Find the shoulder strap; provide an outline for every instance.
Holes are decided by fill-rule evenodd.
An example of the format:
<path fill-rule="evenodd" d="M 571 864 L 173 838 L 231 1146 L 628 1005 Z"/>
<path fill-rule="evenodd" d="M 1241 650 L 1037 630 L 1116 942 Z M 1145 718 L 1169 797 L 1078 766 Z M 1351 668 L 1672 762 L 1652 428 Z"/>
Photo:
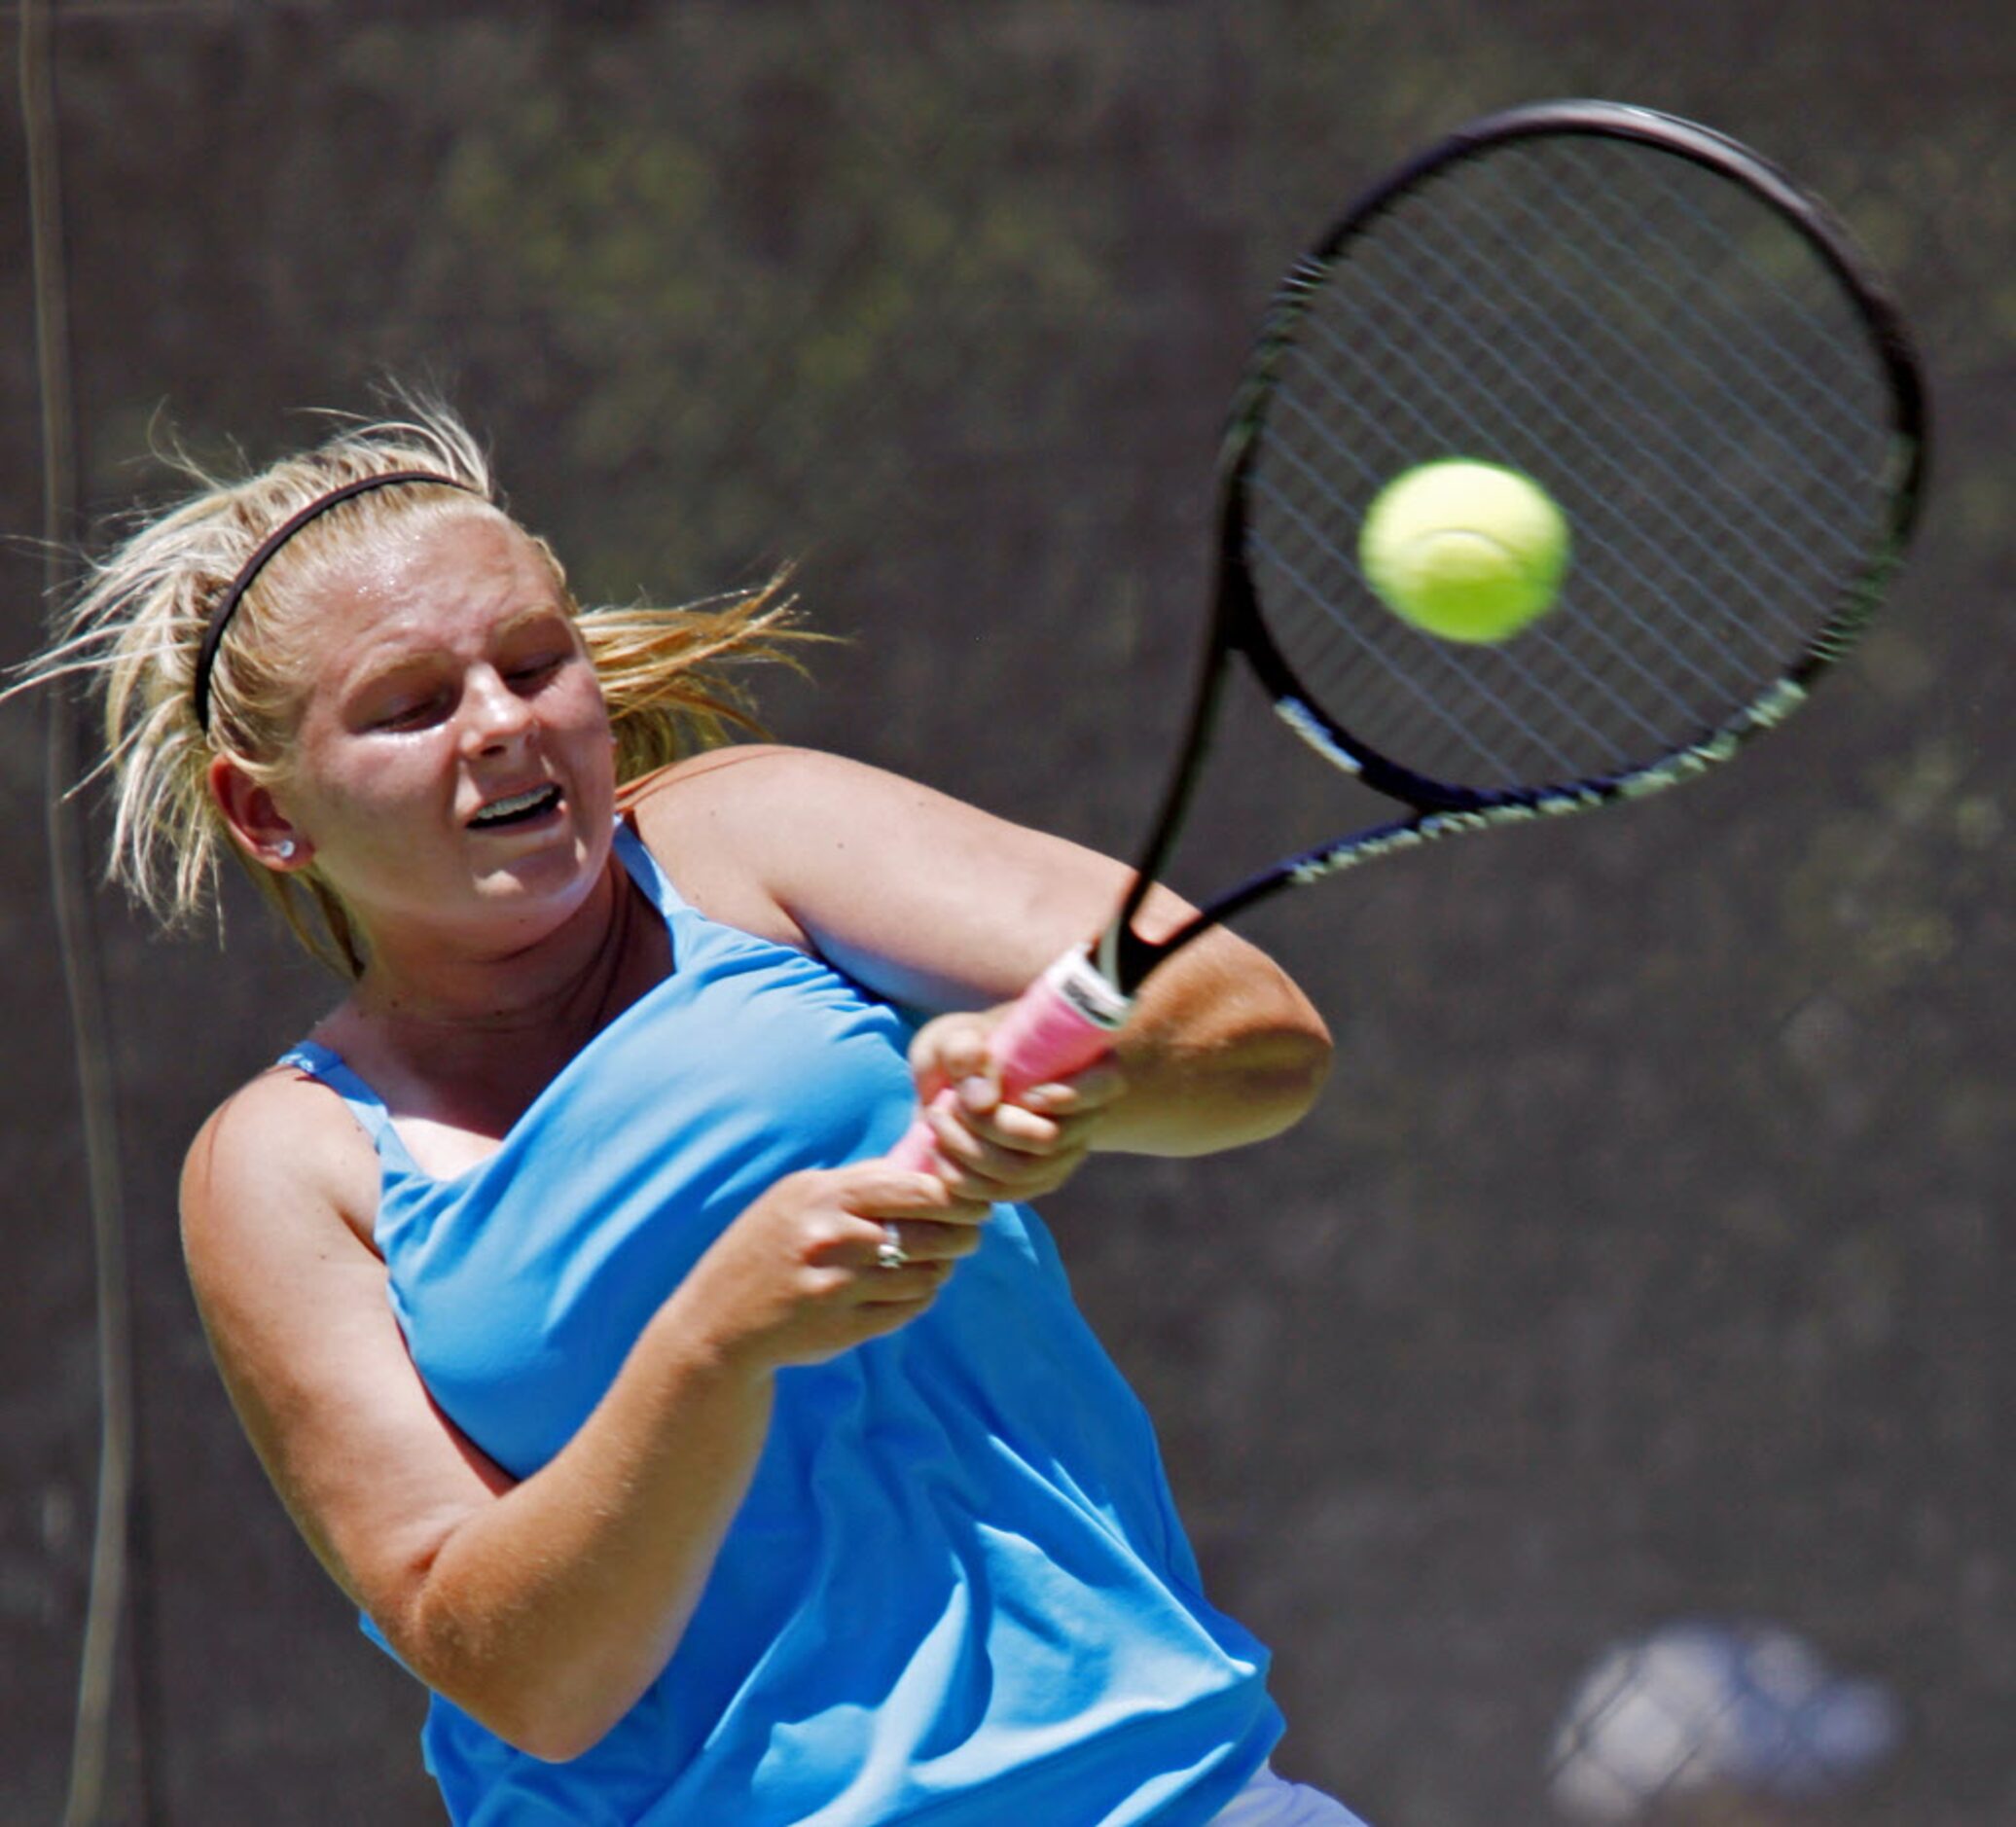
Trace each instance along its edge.
<path fill-rule="evenodd" d="M 634 881 L 668 921 L 673 913 L 691 911 L 629 819 L 620 817 L 615 828 L 615 849 Z"/>
<path fill-rule="evenodd" d="M 404 1166 L 409 1160 L 381 1098 L 338 1054 L 314 1041 L 301 1041 L 282 1055 L 275 1063 L 293 1067 L 319 1081 L 342 1097 L 383 1159 L 389 1154 Z"/>

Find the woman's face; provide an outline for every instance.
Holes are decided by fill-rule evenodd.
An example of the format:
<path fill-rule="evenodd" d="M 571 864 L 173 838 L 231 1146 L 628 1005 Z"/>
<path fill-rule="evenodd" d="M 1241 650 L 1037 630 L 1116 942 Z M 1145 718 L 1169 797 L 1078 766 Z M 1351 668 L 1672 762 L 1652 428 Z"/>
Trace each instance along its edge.
<path fill-rule="evenodd" d="M 506 950 L 540 938 L 582 905 L 607 858 L 615 802 L 614 755 L 604 699 L 552 568 L 535 545 L 503 516 L 481 510 L 418 523 L 328 565 L 297 594 L 305 682 L 294 744 L 270 792 L 299 847 L 378 948 L 405 927 L 441 939 L 462 931 L 477 946 Z"/>

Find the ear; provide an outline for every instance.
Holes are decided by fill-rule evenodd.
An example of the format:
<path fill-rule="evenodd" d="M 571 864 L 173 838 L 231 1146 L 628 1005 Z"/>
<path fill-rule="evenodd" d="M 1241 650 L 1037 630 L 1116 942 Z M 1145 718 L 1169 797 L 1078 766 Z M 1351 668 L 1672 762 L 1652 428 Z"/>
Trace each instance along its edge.
<path fill-rule="evenodd" d="M 279 874 L 305 869 L 312 858 L 312 843 L 286 815 L 270 788 L 250 777 L 234 760 L 220 755 L 210 762 L 205 777 L 209 793 L 239 845 L 259 864 Z"/>

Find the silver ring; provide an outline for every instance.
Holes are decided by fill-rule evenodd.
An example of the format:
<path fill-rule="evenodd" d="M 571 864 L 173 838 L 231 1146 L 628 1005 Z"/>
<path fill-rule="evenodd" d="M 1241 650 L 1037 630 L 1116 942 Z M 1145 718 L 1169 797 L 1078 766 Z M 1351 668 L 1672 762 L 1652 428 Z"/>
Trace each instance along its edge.
<path fill-rule="evenodd" d="M 894 1222 L 885 1221 L 882 1225 L 882 1240 L 878 1246 L 876 1260 L 878 1268 L 884 1270 L 901 1269 L 911 1260 L 902 1243 L 900 1232 Z"/>

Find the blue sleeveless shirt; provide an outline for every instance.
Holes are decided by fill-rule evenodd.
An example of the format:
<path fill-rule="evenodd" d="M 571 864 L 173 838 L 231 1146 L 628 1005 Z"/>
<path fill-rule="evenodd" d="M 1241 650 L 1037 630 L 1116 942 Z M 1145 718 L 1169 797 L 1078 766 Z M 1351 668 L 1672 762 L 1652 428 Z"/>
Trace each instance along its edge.
<path fill-rule="evenodd" d="M 453 1821 L 477 1827 L 1192 1827 L 1227 1804 L 1279 1736 L 1261 1645 L 1204 1600 L 1145 1414 L 1075 1308 L 1052 1239 L 1030 1209 L 1001 1205 L 929 1311 L 897 1333 L 778 1376 L 773 1423 L 754 1477 L 673 1658 L 630 1712 L 581 1759 L 548 1765 L 516 1750 L 437 1696 L 422 1739 Z M 377 1095 L 329 1050 L 306 1042 L 285 1057 L 343 1096 L 376 1143 L 383 1171 L 376 1232 L 396 1314 L 420 1376 L 439 1406 L 485 1452 L 521 1479 L 549 1461 L 592 1413 L 649 1317 L 734 1217 L 786 1172 L 878 1156 L 904 1131 L 914 1109 L 906 1019 L 815 957 L 711 921 L 682 903 L 629 826 L 618 827 L 618 853 L 667 922 L 674 968 L 561 1069 L 483 1164 L 444 1180 L 414 1164 Z"/>

